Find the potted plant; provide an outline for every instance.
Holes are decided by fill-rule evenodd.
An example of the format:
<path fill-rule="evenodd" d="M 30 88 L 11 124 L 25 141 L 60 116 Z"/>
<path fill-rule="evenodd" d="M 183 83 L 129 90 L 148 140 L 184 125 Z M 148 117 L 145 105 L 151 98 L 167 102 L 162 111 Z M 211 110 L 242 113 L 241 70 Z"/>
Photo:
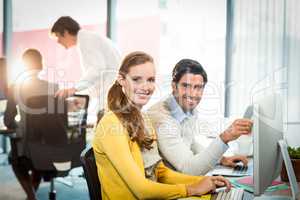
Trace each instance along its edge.
<path fill-rule="evenodd" d="M 292 164 L 295 174 L 298 183 L 299 181 L 300 183 L 300 147 L 296 148 L 288 147 L 288 151 Z M 282 181 L 288 181 L 288 177 L 287 173 L 284 162 L 283 165 L 281 173 L 281 177 Z"/>

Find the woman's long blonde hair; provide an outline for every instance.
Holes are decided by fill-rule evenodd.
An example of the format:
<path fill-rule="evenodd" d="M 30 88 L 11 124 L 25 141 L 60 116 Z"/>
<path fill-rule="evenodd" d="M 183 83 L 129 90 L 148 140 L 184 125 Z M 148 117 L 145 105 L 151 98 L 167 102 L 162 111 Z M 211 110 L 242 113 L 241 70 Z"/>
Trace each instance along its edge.
<path fill-rule="evenodd" d="M 116 115 L 128 132 L 131 139 L 132 140 L 137 142 L 141 148 L 151 149 L 151 145 L 154 139 L 147 137 L 143 118 L 140 111 L 136 106 L 132 104 L 122 90 L 122 86 L 116 80 L 110 89 L 108 93 L 108 108 Z M 123 61 L 119 70 L 119 75 L 125 79 L 131 67 L 149 62 L 152 63 L 154 62 L 152 57 L 144 52 L 137 51 L 131 53 L 127 55 Z"/>

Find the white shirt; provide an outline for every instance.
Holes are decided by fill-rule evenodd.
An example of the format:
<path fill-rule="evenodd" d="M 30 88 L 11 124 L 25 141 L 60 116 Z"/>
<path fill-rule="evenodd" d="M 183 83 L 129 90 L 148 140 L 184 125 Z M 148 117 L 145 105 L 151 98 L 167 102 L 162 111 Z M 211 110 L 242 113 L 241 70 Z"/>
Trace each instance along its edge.
<path fill-rule="evenodd" d="M 167 99 L 156 104 L 149 109 L 148 113 L 155 127 L 157 133 L 159 150 L 162 156 L 167 163 L 168 164 L 177 170 L 184 173 L 194 175 L 203 175 L 212 169 L 228 148 L 228 146 L 218 137 L 206 148 L 196 141 L 196 135 L 200 133 L 201 129 L 201 123 L 198 119 L 195 111 L 188 113 L 184 113 L 182 109 L 176 101 L 173 95 L 170 95 Z"/>
<path fill-rule="evenodd" d="M 118 71 L 121 59 L 120 53 L 119 52 L 112 42 L 112 41 L 95 33 L 85 30 L 79 30 L 77 37 L 77 46 L 79 53 L 83 75 L 79 81 L 75 85 L 75 90 L 80 91 L 87 89 L 89 94 L 97 97 L 98 105 L 99 108 L 104 108 L 104 103 L 106 100 L 106 96 L 109 89 L 112 83 L 116 79 L 116 75 Z"/>

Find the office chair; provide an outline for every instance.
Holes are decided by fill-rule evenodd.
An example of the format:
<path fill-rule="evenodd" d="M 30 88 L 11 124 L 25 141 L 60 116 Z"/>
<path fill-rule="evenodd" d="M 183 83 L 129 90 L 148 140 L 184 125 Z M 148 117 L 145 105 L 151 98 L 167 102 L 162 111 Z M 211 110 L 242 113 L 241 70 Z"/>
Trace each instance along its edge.
<path fill-rule="evenodd" d="M 94 155 L 93 148 L 90 146 L 89 146 L 82 152 L 80 158 L 84 171 L 85 176 L 87 183 L 89 191 L 90 199 L 93 200 L 100 200 L 102 199 L 101 190 L 101 186 L 98 175 L 96 163 Z M 104 115 L 104 111 L 102 108 L 97 114 L 97 123 L 96 121 L 97 125 L 101 119 Z"/>
<path fill-rule="evenodd" d="M 53 98 L 55 97 L 46 95 L 44 96 L 37 96 L 29 98 L 26 102 L 26 106 L 30 109 L 25 112 L 25 138 L 25 154 L 32 162 L 34 168 L 42 173 L 44 180 L 51 182 L 49 195 L 49 199 L 52 200 L 56 199 L 56 193 L 54 187 L 54 178 L 66 176 L 71 169 L 81 166 L 80 161 L 80 154 L 86 145 L 86 130 L 85 128 L 87 116 L 87 110 L 89 99 L 89 97 L 85 95 L 76 95 L 67 99 Z"/>
<path fill-rule="evenodd" d="M 80 157 L 82 165 L 84 170 L 85 176 L 87 183 L 89 191 L 89 195 L 91 200 L 100 200 L 102 199 L 101 190 L 101 186 L 98 175 L 96 163 L 94 155 L 93 148 L 92 147 L 88 147 L 81 153 L 81 157 Z"/>

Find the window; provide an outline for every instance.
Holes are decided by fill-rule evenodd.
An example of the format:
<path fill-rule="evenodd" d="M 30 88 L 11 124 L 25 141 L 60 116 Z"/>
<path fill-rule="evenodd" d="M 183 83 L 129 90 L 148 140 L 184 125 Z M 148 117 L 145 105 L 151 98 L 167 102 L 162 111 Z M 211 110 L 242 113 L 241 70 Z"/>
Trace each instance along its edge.
<path fill-rule="evenodd" d="M 42 53 L 44 60 L 44 64 L 46 67 L 42 77 L 50 81 L 66 84 L 71 84 L 79 79 L 81 75 L 81 70 L 78 55 L 75 48 L 66 50 L 49 37 L 49 30 L 53 24 L 59 17 L 68 15 L 77 20 L 80 25 L 86 28 L 94 30 L 104 35 L 105 35 L 106 11 L 106 0 L 92 0 L 87 3 L 83 1 L 57 0 L 48 1 L 30 0 L 25 1 L 13 1 L 13 65 L 10 71 L 10 81 L 13 82 L 23 70 L 20 62 L 20 58 L 25 49 L 30 48 L 37 48 Z"/>
<path fill-rule="evenodd" d="M 215 117 L 223 115 L 223 111 L 224 89 L 223 90 L 225 67 L 225 45 L 226 23 L 226 1 L 212 0 L 213 1 L 195 0 L 161 0 L 157 1 L 139 0 L 119 0 L 117 7 L 117 33 L 118 37 L 117 42 L 119 46 L 124 54 L 137 50 L 143 50 L 150 54 L 154 57 L 157 67 L 157 79 L 158 85 L 154 96 L 151 100 L 150 105 L 167 95 L 171 92 L 171 73 L 174 66 L 180 59 L 187 58 L 191 58 L 200 62 L 207 72 L 209 81 L 205 90 L 205 94 L 199 109 L 203 115 Z"/>
<path fill-rule="evenodd" d="M 3 51 L 2 53 L 3 49 L 3 18 L 4 20 L 3 14 L 4 16 L 3 9 L 3 1 L 0 1 L 0 11 L 1 9 L 0 18 L 0 57 L 4 56 L 3 55 Z"/>

